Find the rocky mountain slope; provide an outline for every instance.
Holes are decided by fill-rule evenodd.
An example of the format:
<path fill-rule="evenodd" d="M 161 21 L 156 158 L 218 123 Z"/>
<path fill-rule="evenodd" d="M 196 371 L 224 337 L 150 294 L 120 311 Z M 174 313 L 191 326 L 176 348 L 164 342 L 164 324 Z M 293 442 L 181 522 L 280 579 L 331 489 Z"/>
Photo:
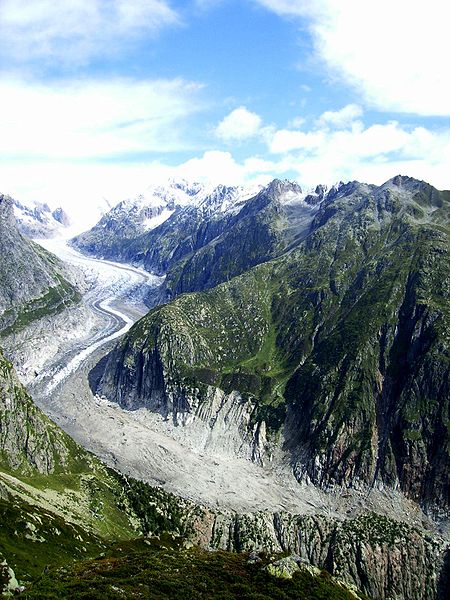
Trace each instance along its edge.
<path fill-rule="evenodd" d="M 448 547 L 444 542 L 433 538 L 427 533 L 387 518 L 362 512 L 358 517 L 345 520 L 322 516 L 306 516 L 278 513 L 235 514 L 206 509 L 139 482 L 124 478 L 108 469 L 76 444 L 38 410 L 16 378 L 10 363 L 0 354 L 0 511 L 2 524 L 0 528 L 1 584 L 12 590 L 25 588 L 26 595 L 33 598 L 95 597 L 118 593 L 117 586 L 131 597 L 150 585 L 148 597 L 165 597 L 175 585 L 198 597 L 197 583 L 212 578 L 203 593 L 209 598 L 222 574 L 221 587 L 228 598 L 242 598 L 244 584 L 263 597 L 279 598 L 282 590 L 288 597 L 331 598 L 363 597 L 357 589 L 376 599 L 389 598 L 427 600 L 444 599 L 448 583 L 447 575 Z M 130 542 L 139 534 L 164 536 L 160 539 Z M 220 550 L 220 553 L 202 552 L 201 547 Z"/>
<path fill-rule="evenodd" d="M 60 207 L 52 211 L 48 205 L 44 203 L 25 204 L 13 199 L 14 215 L 16 219 L 20 232 L 27 237 L 32 239 L 53 237 L 61 233 L 64 229 L 70 225 L 70 219 L 64 210 Z"/>
<path fill-rule="evenodd" d="M 3 353 L 0 359 L 0 585 L 11 590 L 26 584 L 28 597 L 138 597 L 144 590 L 148 597 L 169 597 L 182 586 L 184 596 L 341 598 L 369 596 L 374 599 L 445 600 L 449 584 L 449 548 L 443 537 L 449 512 L 448 362 L 448 206 L 450 194 L 409 178 L 398 177 L 377 188 L 354 182 L 306 196 L 293 182 L 276 182 L 247 199 L 231 189 L 220 188 L 204 202 L 183 207 L 146 235 L 151 235 L 176 216 L 185 231 L 192 211 L 194 224 L 182 244 L 174 229 L 169 229 L 166 250 L 160 237 L 145 252 L 166 263 L 169 274 L 164 293 L 177 299 L 154 309 L 131 329 L 110 355 L 98 390 L 129 410 L 144 407 L 161 414 L 198 447 L 239 455 L 260 464 L 289 466 L 302 486 L 316 486 L 354 502 L 347 512 L 334 510 L 296 514 L 283 511 L 242 514 L 202 507 L 111 471 L 67 436 L 35 407 Z M 3 230 L 11 248 L 0 289 L 12 308 L 24 301 L 11 282 L 12 265 L 19 265 L 26 291 L 42 295 L 61 265 L 20 236 L 12 224 L 10 202 L 0 201 Z M 374 487 L 387 491 L 402 490 L 417 517 L 414 525 L 372 512 L 370 491 Z M 128 541 L 140 534 L 162 536 L 161 540 Z M 421 521 L 419 505 L 435 520 Z M 94 559 L 68 567 L 69 560 Z M 221 550 L 204 553 L 198 547 Z"/>
<path fill-rule="evenodd" d="M 244 587 L 267 598 L 279 598 L 280 588 L 291 590 L 287 597 L 324 598 L 362 598 L 344 568 L 342 577 L 334 578 L 311 563 L 310 559 L 296 554 L 287 559 L 278 556 L 249 558 L 249 553 L 229 554 L 255 545 L 254 536 L 259 536 L 262 543 L 255 542 L 258 549 L 280 553 L 283 547 L 265 531 L 267 524 L 263 517 L 250 534 L 246 520 L 233 522 L 233 515 L 216 514 L 140 482 L 127 479 L 109 470 L 79 446 L 38 410 L 16 377 L 11 363 L 0 353 L 0 593 L 7 595 L 25 593 L 26 597 L 49 598 L 81 597 L 104 597 L 125 587 L 130 598 L 144 590 L 139 582 L 144 577 L 155 597 L 162 597 L 181 585 L 187 595 L 198 594 L 196 583 L 211 571 L 210 556 L 224 577 L 220 584 L 230 598 L 242 597 Z M 149 536 L 171 534 L 161 543 L 160 538 L 130 541 L 143 533 Z M 107 581 L 96 567 L 107 564 L 113 580 Z M 216 574 L 205 590 L 206 597 L 210 597 L 217 584 Z M 99 556 L 99 560 L 66 568 L 75 561 Z M 226 551 L 217 554 L 200 550 L 205 545 Z M 437 547 L 432 547 L 439 568 L 440 555 Z M 85 567 L 92 574 L 88 577 L 79 574 Z M 178 567 L 167 570 L 166 561 Z M 149 559 L 153 567 L 148 572 Z M 110 550 L 111 542 L 117 546 Z"/>
<path fill-rule="evenodd" d="M 32 321 L 45 315 L 60 312 L 64 307 L 79 301 L 80 296 L 77 290 L 67 279 L 67 273 L 62 263 L 39 246 L 26 238 L 19 232 L 14 215 L 12 198 L 0 194 L 0 251 L 2 258 L 0 265 L 0 329 L 4 335 L 21 329 Z"/>
<path fill-rule="evenodd" d="M 208 528 L 209 521 L 203 509 L 143 483 L 128 479 L 109 469 L 78 445 L 38 409 L 18 379 L 11 363 L 0 349 L 0 593 L 7 595 L 25 594 L 40 598 L 73 596 L 73 583 L 71 592 L 55 585 L 57 577 L 45 575 L 52 568 L 65 567 L 75 561 L 108 552 L 110 543 L 123 543 L 143 533 L 149 536 L 166 532 L 176 535 L 181 543 L 207 544 L 213 541 Z M 22 237 L 15 226 L 10 198 L 1 197 L 1 242 L 4 246 L 0 290 L 9 312 L 17 317 L 5 331 L 28 325 L 32 320 L 56 308 L 46 303 L 47 290 L 52 290 L 55 282 L 64 281 L 68 291 L 73 289 L 63 278 L 61 264 L 53 257 Z M 344 582 L 335 580 L 303 561 L 294 562 L 292 569 L 298 572 L 291 586 L 292 592 L 306 594 L 312 589 L 315 593 L 343 599 L 355 596 Z M 241 564 L 248 558 L 221 553 L 224 582 L 230 586 L 230 597 L 237 597 L 249 576 L 242 576 Z M 257 580 L 253 587 L 255 591 L 263 585 L 268 589 L 267 597 L 278 597 L 278 590 L 286 584 L 264 569 L 269 560 L 250 571 Z M 119 549 L 127 577 L 135 576 L 127 549 Z M 103 588 L 102 582 L 90 581 L 88 585 L 90 597 L 101 597 Z M 240 574 L 234 591 L 231 582 L 233 563 L 239 564 Z M 155 583 L 164 576 L 164 568 L 157 560 L 153 575 Z M 187 570 L 191 570 L 191 558 L 182 553 L 177 556 Z M 198 566 L 199 573 L 210 568 L 206 559 L 202 559 Z M 63 307 L 67 302 L 62 289 L 59 296 Z M 30 303 L 37 302 L 40 310 L 30 310 Z M 273 564 L 274 575 L 280 570 L 279 565 Z M 118 590 L 108 589 L 109 595 Z"/>
<path fill-rule="evenodd" d="M 312 218 L 315 204 L 326 191 L 320 187 L 315 194 L 304 194 L 298 185 L 292 182 L 276 182 L 258 194 L 256 189 L 220 186 L 213 189 L 198 187 L 182 202 L 175 196 L 171 187 L 158 192 L 158 205 L 155 209 L 155 200 L 141 199 L 136 210 L 136 203 L 121 203 L 100 221 L 91 231 L 74 238 L 73 243 L 78 249 L 96 255 L 141 264 L 148 270 L 159 275 L 167 273 L 167 279 L 161 292 L 154 302 L 160 302 L 181 292 L 208 288 L 239 274 L 254 265 L 278 254 L 294 238 L 302 235 Z M 174 207 L 172 213 L 165 212 L 167 219 L 143 234 L 143 211 L 162 210 L 162 206 Z M 165 200 L 161 205 L 160 195 Z"/>
<path fill-rule="evenodd" d="M 150 187 L 142 194 L 135 198 L 124 200 L 108 211 L 92 229 L 77 236 L 72 241 L 73 245 L 81 251 L 105 258 L 119 259 L 126 259 L 128 245 L 137 238 L 156 228 L 170 218 L 175 212 L 192 203 L 195 196 L 203 189 L 201 185 L 194 183 L 190 184 L 184 181 L 169 181 L 167 186 L 155 185 Z"/>
<path fill-rule="evenodd" d="M 278 447 L 286 452 L 298 481 L 311 482 L 325 489 L 335 485 L 368 488 L 375 485 L 398 488 L 436 517 L 449 515 L 449 367 L 448 354 L 449 314 L 448 213 L 450 192 L 439 192 L 424 182 L 398 176 L 380 187 L 354 182 L 334 189 L 315 204 L 312 216 L 292 236 L 279 256 L 207 292 L 182 295 L 171 303 L 153 310 L 131 330 L 111 354 L 100 387 L 102 393 L 129 409 L 144 406 L 181 424 L 200 423 L 207 436 L 218 420 L 236 419 L 242 447 L 250 460 L 268 461 Z M 243 210 L 270 197 L 266 190 L 245 205 Z M 268 190 L 284 190 L 286 185 L 275 182 Z M 303 216 L 305 199 L 292 205 L 298 205 Z M 256 238 L 254 253 L 260 252 Z"/>
<path fill-rule="evenodd" d="M 180 200 L 179 186 L 186 190 L 186 183 L 151 189 L 150 198 L 144 196 L 134 201 L 125 201 L 111 211 L 91 230 L 73 239 L 72 243 L 81 251 L 103 257 L 141 264 L 150 272 L 167 276 L 160 292 L 150 301 L 155 305 L 184 292 L 207 289 L 243 272 L 253 266 L 276 256 L 305 235 L 320 203 L 331 190 L 319 185 L 314 192 L 304 193 L 297 183 L 289 181 L 275 181 L 264 189 L 252 187 L 247 189 L 220 185 L 213 189 L 196 184 L 188 188 L 189 194 Z M 160 222 L 160 217 L 147 222 L 154 224 L 144 232 L 146 212 L 157 213 L 164 209 L 165 220 Z M 167 211 L 167 206 L 174 210 Z"/>

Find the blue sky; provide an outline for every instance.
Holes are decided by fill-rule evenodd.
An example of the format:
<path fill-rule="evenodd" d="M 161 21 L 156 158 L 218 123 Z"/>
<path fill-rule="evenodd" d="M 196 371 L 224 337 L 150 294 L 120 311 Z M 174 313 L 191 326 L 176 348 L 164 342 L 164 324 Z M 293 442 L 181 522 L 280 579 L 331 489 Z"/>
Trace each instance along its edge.
<path fill-rule="evenodd" d="M 379 183 L 398 173 L 416 176 L 442 188 L 450 188 L 450 83 L 448 71 L 447 27 L 450 9 L 444 0 L 379 2 L 363 0 L 108 0 L 0 0 L 0 190 L 23 200 L 40 200 L 89 212 L 103 197 L 113 202 L 141 191 L 156 180 L 171 176 L 233 183 L 264 182 L 274 177 L 295 177 L 303 186 L 353 179 Z"/>

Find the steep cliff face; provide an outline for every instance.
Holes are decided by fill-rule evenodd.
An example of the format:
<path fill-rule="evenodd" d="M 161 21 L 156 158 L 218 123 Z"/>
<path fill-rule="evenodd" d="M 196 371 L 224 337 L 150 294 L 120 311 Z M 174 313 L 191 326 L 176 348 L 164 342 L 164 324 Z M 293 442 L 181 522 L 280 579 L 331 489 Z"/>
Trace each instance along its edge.
<path fill-rule="evenodd" d="M 299 516 L 286 513 L 267 514 L 259 513 L 243 515 L 204 515 L 203 535 L 210 536 L 212 547 L 238 551 L 255 551 L 286 552 L 297 555 L 316 567 L 323 568 L 335 576 L 351 584 L 375 600 L 394 598 L 405 600 L 433 600 L 446 598 L 449 582 L 449 549 L 447 544 L 405 524 L 371 513 L 342 521 L 323 516 Z"/>
<path fill-rule="evenodd" d="M 75 446 L 67 436 L 39 411 L 17 379 L 12 366 L 0 350 L 0 442 L 1 464 L 9 470 L 26 474 L 36 472 L 47 475 L 53 473 L 58 469 L 64 469 L 71 456 Z"/>
<path fill-rule="evenodd" d="M 12 198 L 0 194 L 0 251 L 2 258 L 0 265 L 0 329 L 5 334 L 24 327 L 30 322 L 47 314 L 51 314 L 61 311 L 64 307 L 80 300 L 80 296 L 76 289 L 66 280 L 64 266 L 54 257 L 37 245 L 23 237 L 18 230 L 14 216 Z"/>
<path fill-rule="evenodd" d="M 291 244 L 305 236 L 313 220 L 317 207 L 315 203 L 305 202 L 306 196 L 298 185 L 293 182 L 275 180 L 254 197 L 245 202 L 240 211 L 222 225 L 221 229 L 215 231 L 214 237 L 204 240 L 201 246 L 197 245 L 192 248 L 192 252 L 177 262 L 170 264 L 164 286 L 165 298 L 171 298 L 186 292 L 206 290 L 245 272 L 251 268 L 283 253 Z"/>
<path fill-rule="evenodd" d="M 449 456 L 448 452 L 449 380 L 448 355 L 448 232 L 440 225 L 448 203 L 448 194 L 440 195 L 426 185 L 418 186 L 418 181 L 393 181 L 376 193 L 379 233 L 373 236 L 371 230 L 376 223 L 372 217 L 361 244 L 356 244 L 350 259 L 337 253 L 328 270 L 331 276 L 329 283 L 321 286 L 314 313 L 321 312 L 308 356 L 301 356 L 301 363 L 287 382 L 285 396 L 288 402 L 287 443 L 293 454 L 298 478 L 309 478 L 316 484 L 382 481 L 389 486 L 399 486 L 412 498 L 434 508 L 449 506 Z M 329 239 L 318 239 L 313 235 L 308 242 L 315 251 L 329 256 Z M 326 314 L 331 292 L 339 297 L 339 310 Z M 350 275 L 356 257 L 357 262 L 350 285 L 336 278 L 343 272 Z M 342 260 L 346 260 L 347 270 L 342 269 Z"/>
<path fill-rule="evenodd" d="M 141 260 L 145 268 L 150 271 L 164 274 L 173 266 L 182 262 L 221 234 L 233 223 L 237 215 L 248 197 L 248 193 L 244 188 L 220 185 L 213 189 L 201 189 L 192 199 L 191 203 L 179 209 L 165 222 L 154 230 L 132 242 L 127 249 L 128 260 Z"/>
<path fill-rule="evenodd" d="M 316 209 L 307 227 L 297 229 L 298 235 L 281 256 L 207 292 L 180 296 L 172 303 L 156 309 L 137 324 L 111 354 L 101 386 L 102 393 L 131 409 L 144 405 L 182 423 L 211 414 L 212 400 L 218 388 L 235 406 L 246 406 L 236 427 L 254 449 L 257 431 L 267 430 L 270 443 L 260 442 L 256 456 L 270 455 L 272 446 L 282 440 L 297 478 L 326 488 L 331 485 L 399 487 L 410 497 L 435 514 L 445 515 L 449 510 L 448 397 L 448 273 L 448 192 L 439 192 L 421 181 L 398 177 L 378 188 L 354 182 L 334 189 L 315 204 Z M 203 418 L 206 429 L 212 426 Z"/>

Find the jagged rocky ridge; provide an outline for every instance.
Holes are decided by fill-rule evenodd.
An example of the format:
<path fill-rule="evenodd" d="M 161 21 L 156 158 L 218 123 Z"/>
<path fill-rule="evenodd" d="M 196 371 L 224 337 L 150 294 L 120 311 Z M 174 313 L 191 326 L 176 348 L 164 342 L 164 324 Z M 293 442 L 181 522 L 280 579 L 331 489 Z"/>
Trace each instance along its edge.
<path fill-rule="evenodd" d="M 295 182 L 275 182 L 259 192 L 235 187 L 219 186 L 212 190 L 201 188 L 183 204 L 171 203 L 175 208 L 172 214 L 162 223 L 148 232 L 139 234 L 135 226 L 129 227 L 135 216 L 134 204 L 131 211 L 127 203 L 120 204 L 107 215 L 90 231 L 75 238 L 72 243 L 82 251 L 120 260 L 142 264 L 146 269 L 159 275 L 168 273 L 165 282 L 153 303 L 160 303 L 183 292 L 207 289 L 244 272 L 253 266 L 280 254 L 292 243 L 299 240 L 306 232 L 314 216 L 319 201 L 327 194 L 327 190 L 320 186 L 312 194 L 305 194 Z M 154 210 L 153 205 L 144 204 L 146 210 Z M 127 228 L 128 234 L 125 238 L 120 230 Z M 110 231 L 116 234 L 114 238 L 106 232 Z"/>
<path fill-rule="evenodd" d="M 81 297 L 76 288 L 68 281 L 66 271 L 63 264 L 55 257 L 36 244 L 26 238 L 19 232 L 13 210 L 13 200 L 8 196 L 0 195 L 0 252 L 2 259 L 0 265 L 0 329 L 4 335 L 23 328 L 32 321 L 45 315 L 52 314 L 62 311 L 65 307 L 79 301 Z"/>
<path fill-rule="evenodd" d="M 47 204 L 36 202 L 32 204 L 25 204 L 13 199 L 13 208 L 18 227 L 21 233 L 29 238 L 33 239 L 54 237 L 60 233 L 71 224 L 68 214 L 60 207 L 52 211 Z"/>
<path fill-rule="evenodd" d="M 200 184 L 193 183 L 169 181 L 167 186 L 152 185 L 145 193 L 135 198 L 124 200 L 108 211 L 92 229 L 77 236 L 72 240 L 73 245 L 82 251 L 106 258 L 125 260 L 128 254 L 127 249 L 131 242 L 162 224 L 176 212 L 180 211 L 183 207 L 192 203 L 194 197 L 203 189 Z"/>
<path fill-rule="evenodd" d="M 128 409 L 146 406 L 181 424 L 201 420 L 207 430 L 215 427 L 215 418 L 225 404 L 242 415 L 237 427 L 248 458 L 269 460 L 274 446 L 281 445 L 289 453 L 293 470 L 299 481 L 310 481 L 326 489 L 331 485 L 397 487 L 431 513 L 444 517 L 449 511 L 448 395 L 448 212 L 449 192 L 439 192 L 424 182 L 398 176 L 380 187 L 355 182 L 337 187 L 314 202 L 314 212 L 299 233 L 291 236 L 281 255 L 208 292 L 183 295 L 171 303 L 153 310 L 130 331 L 110 356 L 99 390 Z M 275 182 L 243 207 L 249 211 L 254 203 L 266 202 L 276 214 L 292 184 Z M 305 199 L 290 205 L 293 212 L 297 203 L 303 215 Z M 259 253 L 257 237 L 254 252 Z"/>

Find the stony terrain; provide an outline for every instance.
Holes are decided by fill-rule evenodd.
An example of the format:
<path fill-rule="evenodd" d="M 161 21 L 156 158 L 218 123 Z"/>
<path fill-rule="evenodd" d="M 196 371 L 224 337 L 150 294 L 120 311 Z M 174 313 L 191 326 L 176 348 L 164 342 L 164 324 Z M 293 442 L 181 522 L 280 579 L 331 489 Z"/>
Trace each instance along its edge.
<path fill-rule="evenodd" d="M 168 572 L 163 565 L 168 558 L 167 547 L 156 541 L 148 542 L 155 550 L 141 557 L 141 562 L 136 562 L 136 550 L 149 548 L 141 542 L 111 550 L 107 548 L 114 539 L 125 541 L 144 533 L 149 536 L 166 532 L 171 533 L 178 547 L 209 544 L 213 547 L 238 551 L 251 541 L 248 535 L 229 538 L 225 528 L 230 528 L 232 516 L 217 514 L 136 481 L 126 479 L 104 467 L 98 460 L 91 456 L 38 410 L 15 376 L 11 363 L 0 354 L 0 512 L 2 519 L 0 534 L 0 591 L 7 595 L 25 593 L 27 597 L 50 598 L 83 597 L 82 592 L 87 589 L 90 597 L 103 597 L 105 586 L 109 594 L 118 589 L 99 575 L 101 582 L 93 578 L 95 562 L 88 568 L 92 575 L 87 578 L 80 573 L 81 564 L 68 574 L 67 565 L 75 559 L 94 556 L 103 551 L 101 561 L 112 560 L 113 569 L 119 564 L 114 556 L 120 556 L 124 581 L 116 576 L 115 581 L 126 588 L 130 598 L 144 590 L 136 588 L 136 578 L 153 578 L 152 592 L 162 577 L 167 579 L 165 591 L 181 584 L 187 594 L 204 569 L 209 570 L 209 555 L 217 568 L 227 569 L 226 581 L 228 598 L 240 596 L 245 585 L 268 598 L 279 598 L 279 585 L 292 591 L 287 597 L 334 597 L 339 598 L 364 597 L 354 592 L 355 588 L 341 579 L 335 579 L 311 565 L 309 559 L 298 556 L 290 561 L 261 558 L 245 563 L 249 556 L 205 553 L 198 550 L 173 552 L 168 559 L 192 573 L 192 559 L 199 574 L 192 582 L 183 575 L 180 580 L 180 568 Z M 230 583 L 234 564 L 241 565 L 235 587 Z M 215 587 L 205 589 L 206 597 L 216 597 Z M 52 565 L 60 570 L 50 575 L 44 575 Z M 245 576 L 242 567 L 246 564 L 254 564 Z M 153 565 L 153 573 L 147 572 L 150 557 Z M 218 523 L 211 529 L 212 518 Z M 112 557 L 104 560 L 105 552 Z"/>

